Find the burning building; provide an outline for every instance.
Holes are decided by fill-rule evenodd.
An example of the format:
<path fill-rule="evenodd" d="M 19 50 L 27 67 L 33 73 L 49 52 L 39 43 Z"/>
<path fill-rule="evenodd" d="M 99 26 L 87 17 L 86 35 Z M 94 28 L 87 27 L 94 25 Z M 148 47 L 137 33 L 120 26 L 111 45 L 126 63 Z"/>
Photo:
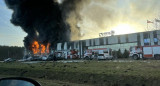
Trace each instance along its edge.
<path fill-rule="evenodd" d="M 49 50 L 55 48 L 57 43 L 62 42 L 70 41 L 70 37 L 71 31 L 70 26 L 66 21 L 67 18 L 72 9 L 73 11 L 74 9 L 74 4 L 70 4 L 72 3 L 76 3 L 74 2 L 78 0 L 64 0 L 64 4 L 61 3 L 61 4 L 56 1 L 58 0 L 4 0 L 9 9 L 13 10 L 13 12 L 11 20 L 10 20 L 12 24 L 13 24 L 16 26 L 20 26 L 27 34 L 23 41 L 24 41 L 24 45 L 27 51 L 32 53 L 33 54 L 42 54 L 51 52 Z M 67 8 L 66 10 L 64 9 Z"/>

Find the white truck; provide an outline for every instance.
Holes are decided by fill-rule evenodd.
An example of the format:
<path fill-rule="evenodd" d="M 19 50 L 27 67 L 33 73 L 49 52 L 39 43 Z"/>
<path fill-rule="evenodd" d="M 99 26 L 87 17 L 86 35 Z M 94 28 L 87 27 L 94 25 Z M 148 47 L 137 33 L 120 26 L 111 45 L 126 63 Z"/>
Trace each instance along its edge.
<path fill-rule="evenodd" d="M 84 58 L 89 59 L 99 59 L 97 60 L 105 59 L 103 60 L 108 59 L 113 59 L 112 52 L 113 51 L 109 48 L 99 48 L 95 49 L 89 49 L 85 51 Z"/>
<path fill-rule="evenodd" d="M 160 46 L 158 45 L 155 45 L 151 46 L 138 46 L 130 47 L 130 52 L 129 56 L 136 60 L 139 59 L 144 59 L 151 58 L 160 59 Z"/>

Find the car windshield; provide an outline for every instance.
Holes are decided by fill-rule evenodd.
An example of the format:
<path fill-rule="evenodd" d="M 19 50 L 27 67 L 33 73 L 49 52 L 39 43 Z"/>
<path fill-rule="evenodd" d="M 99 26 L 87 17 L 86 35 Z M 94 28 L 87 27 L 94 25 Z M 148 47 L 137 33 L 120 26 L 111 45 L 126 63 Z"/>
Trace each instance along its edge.
<path fill-rule="evenodd" d="M 97 56 L 104 56 L 104 54 L 100 54 Z"/>
<path fill-rule="evenodd" d="M 44 86 L 159 86 L 160 75 L 159 70 L 160 72 L 160 0 L 0 0 L 0 78 L 7 77 L 28 77 L 36 80 Z"/>

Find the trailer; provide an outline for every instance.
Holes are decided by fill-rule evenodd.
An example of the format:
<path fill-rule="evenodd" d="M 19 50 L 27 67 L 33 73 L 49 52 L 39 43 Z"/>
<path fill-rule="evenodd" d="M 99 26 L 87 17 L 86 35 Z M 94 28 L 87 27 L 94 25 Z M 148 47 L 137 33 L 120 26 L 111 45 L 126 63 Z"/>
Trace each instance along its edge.
<path fill-rule="evenodd" d="M 151 58 L 160 59 L 160 46 L 158 45 L 155 45 L 151 46 L 136 46 L 130 47 L 130 52 L 129 56 L 136 60 L 139 59 L 144 59 Z"/>

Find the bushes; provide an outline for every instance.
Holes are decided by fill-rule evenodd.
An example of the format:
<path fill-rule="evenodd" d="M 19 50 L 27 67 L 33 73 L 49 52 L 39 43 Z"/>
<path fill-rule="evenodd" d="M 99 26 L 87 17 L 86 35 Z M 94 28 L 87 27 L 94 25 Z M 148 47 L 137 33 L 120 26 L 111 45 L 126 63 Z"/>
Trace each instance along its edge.
<path fill-rule="evenodd" d="M 129 58 L 129 51 L 127 51 L 126 48 L 123 54 L 123 58 Z"/>
<path fill-rule="evenodd" d="M 117 52 L 117 57 L 119 58 L 123 58 L 123 53 L 122 55 L 120 48 Z"/>
<path fill-rule="evenodd" d="M 126 48 L 123 54 L 120 49 L 117 51 L 113 51 L 112 53 L 113 57 L 118 58 L 129 58 L 129 51 L 126 50 Z"/>

